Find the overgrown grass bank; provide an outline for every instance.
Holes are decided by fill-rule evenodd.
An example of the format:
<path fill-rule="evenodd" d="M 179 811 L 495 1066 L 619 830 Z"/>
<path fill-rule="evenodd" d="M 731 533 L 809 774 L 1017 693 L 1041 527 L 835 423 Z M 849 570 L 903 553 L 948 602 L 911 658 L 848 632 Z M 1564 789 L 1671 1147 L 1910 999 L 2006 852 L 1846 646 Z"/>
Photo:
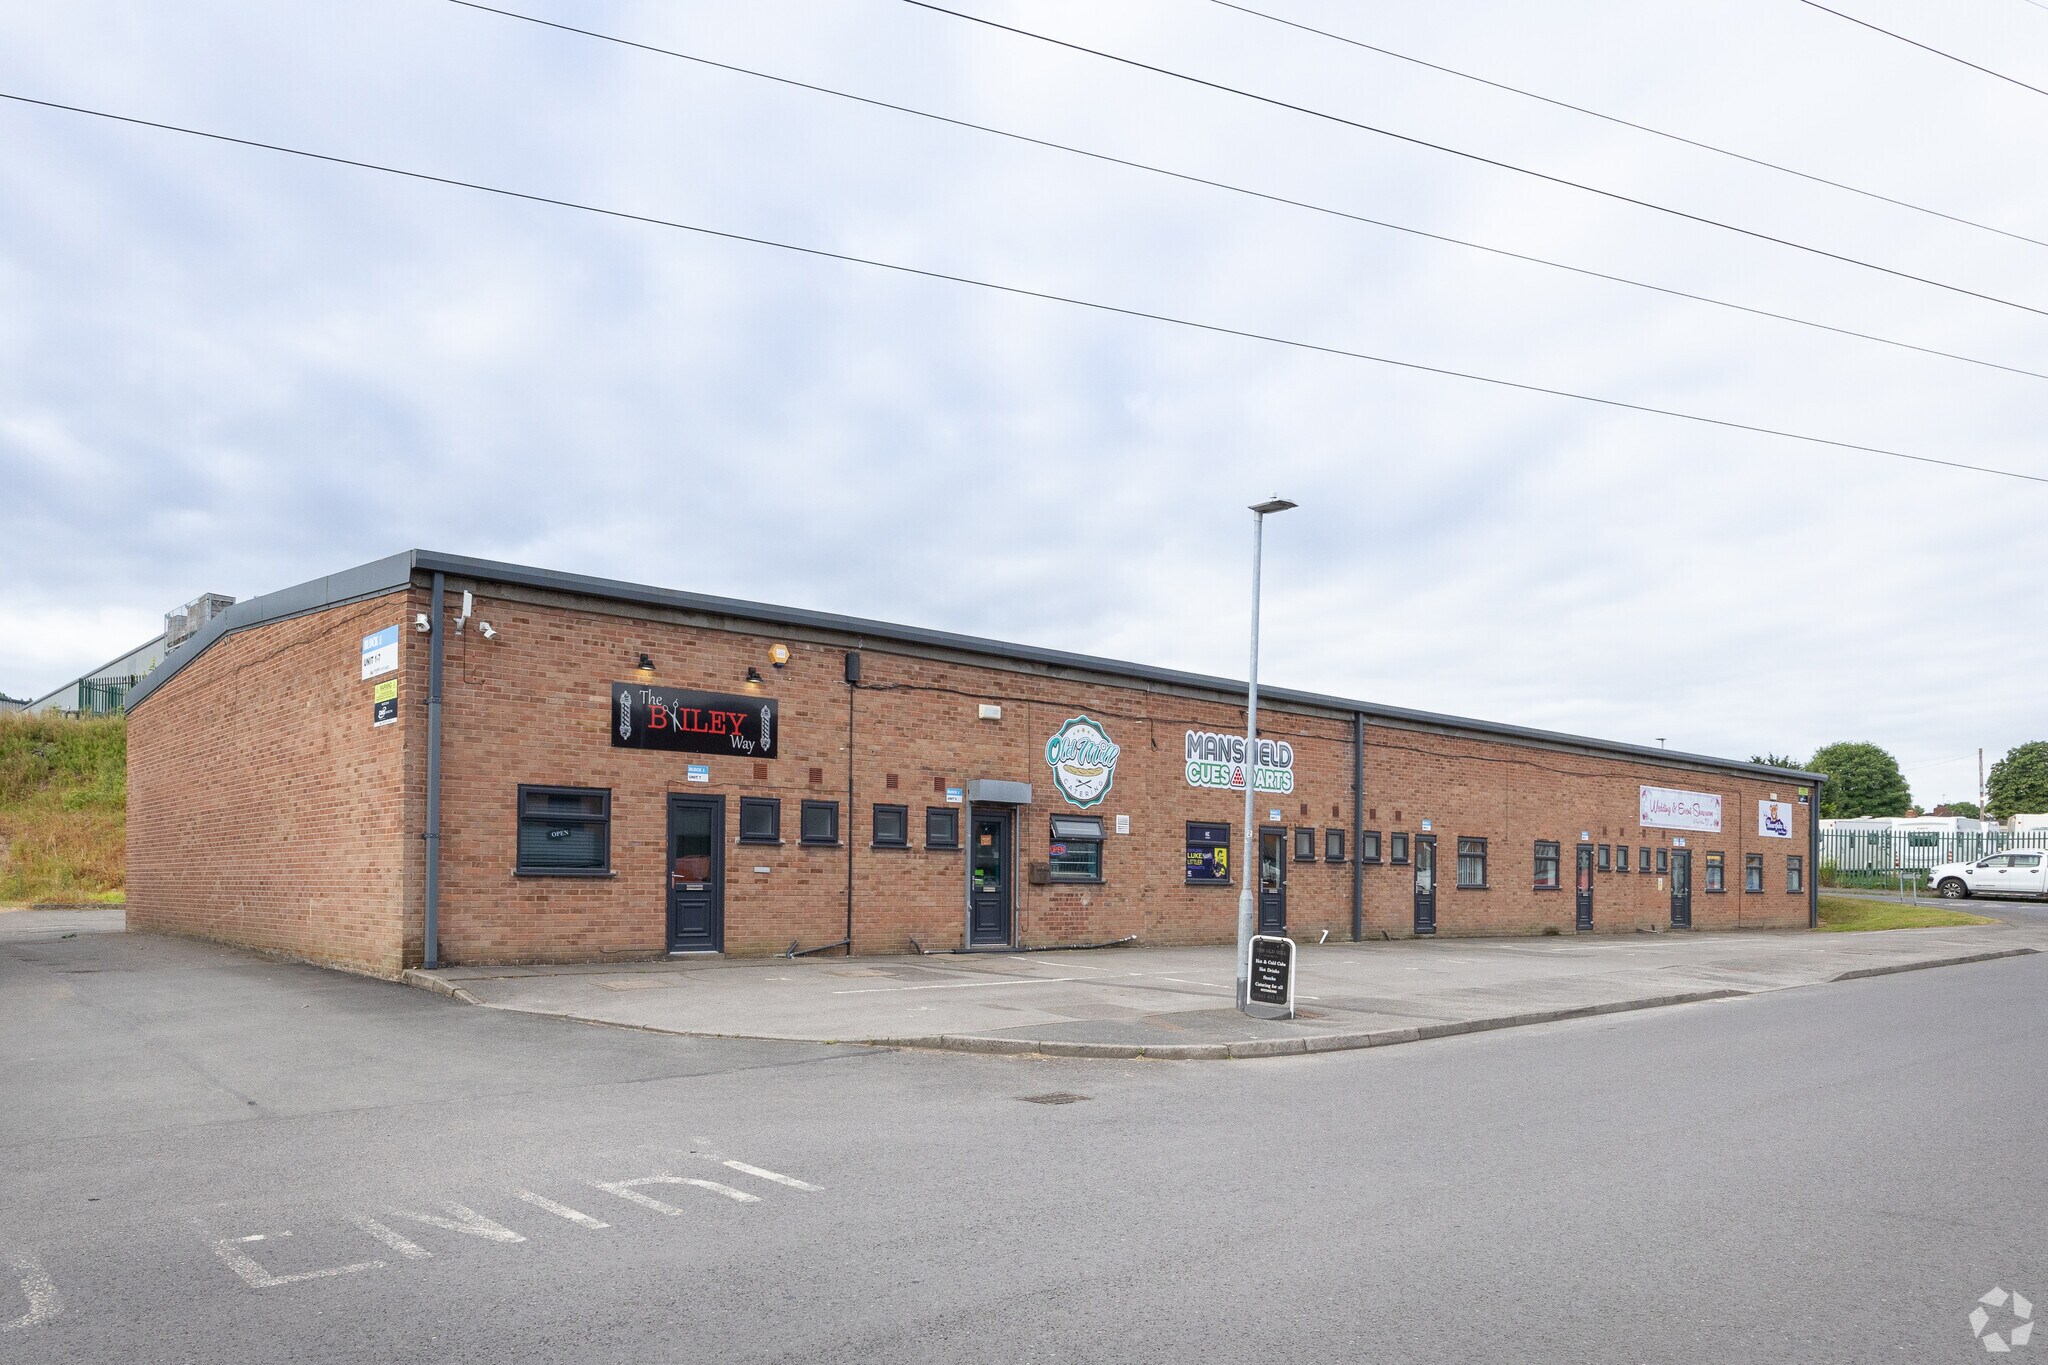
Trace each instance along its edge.
<path fill-rule="evenodd" d="M 1984 917 L 1947 909 L 1937 905 L 1901 903 L 1851 897 L 1824 896 L 1819 897 L 1820 929 L 1824 931 L 1849 932 L 1988 924 L 1995 921 Z"/>
<path fill-rule="evenodd" d="M 125 802 L 126 718 L 73 719 L 0 714 L 0 904 L 123 899 L 125 877 Z"/>

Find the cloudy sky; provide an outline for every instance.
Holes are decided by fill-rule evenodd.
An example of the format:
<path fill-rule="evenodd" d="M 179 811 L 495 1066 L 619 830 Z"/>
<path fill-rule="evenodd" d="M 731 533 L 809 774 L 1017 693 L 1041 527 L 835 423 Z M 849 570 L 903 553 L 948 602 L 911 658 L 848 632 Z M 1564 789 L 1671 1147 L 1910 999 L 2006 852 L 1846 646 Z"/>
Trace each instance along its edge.
<path fill-rule="evenodd" d="M 1897 753 L 1922 801 L 1974 793 L 1976 753 L 2039 737 L 2048 635 L 1999 618 L 2048 589 L 2048 487 L 1422 374 L 3 102 L 0 111 L 0 691 L 32 696 L 150 636 L 167 609 L 207 589 L 246 597 L 415 545 L 1242 676 L 1251 501 L 1277 490 L 1302 506 L 1269 523 L 1264 677 L 1373 700 L 1735 756 L 1871 738 Z M 215 0 L 163 7 L 71 0 L 0 9 L 0 90 L 1451 369 L 2042 476 L 2047 381 L 1695 303 L 923 120 L 432 0 L 301 6 Z M 2019 308 L 1881 274 L 884 0 L 524 4 L 524 13 L 1395 223 L 2048 375 L 2048 249 L 1824 187 L 1193 0 L 957 0 L 974 13 L 2028 306 Z M 1361 40 L 2048 241 L 2048 100 L 1788 0 L 1701 5 L 1248 2 Z M 1838 8 L 2047 85 L 2048 9 L 2027 0 L 1843 0 Z"/>

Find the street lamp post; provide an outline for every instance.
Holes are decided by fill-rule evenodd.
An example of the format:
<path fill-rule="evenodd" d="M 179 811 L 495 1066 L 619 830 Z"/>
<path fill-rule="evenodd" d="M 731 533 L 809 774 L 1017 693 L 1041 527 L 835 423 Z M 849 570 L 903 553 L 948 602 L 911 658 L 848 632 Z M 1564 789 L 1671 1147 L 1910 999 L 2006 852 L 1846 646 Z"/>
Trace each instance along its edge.
<path fill-rule="evenodd" d="M 1298 505 L 1276 496 L 1249 508 L 1254 514 L 1254 542 L 1245 765 L 1245 856 L 1242 864 L 1238 924 L 1236 1000 L 1238 1008 L 1245 1011 L 1248 1006 L 1250 947 L 1256 924 L 1256 899 L 1259 879 L 1258 840 L 1255 823 L 1258 717 L 1258 673 L 1263 519 L 1266 515 L 1292 509 Z"/>

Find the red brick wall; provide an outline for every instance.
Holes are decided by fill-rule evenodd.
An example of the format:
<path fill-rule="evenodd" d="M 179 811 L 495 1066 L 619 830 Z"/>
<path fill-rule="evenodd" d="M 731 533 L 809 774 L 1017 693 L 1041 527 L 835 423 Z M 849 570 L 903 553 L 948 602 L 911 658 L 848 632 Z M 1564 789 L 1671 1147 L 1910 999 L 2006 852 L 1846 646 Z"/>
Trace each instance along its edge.
<path fill-rule="evenodd" d="M 665 611 L 451 581 L 451 618 L 464 585 L 498 636 L 445 635 L 441 947 L 449 963 L 594 960 L 660 955 L 666 948 L 664 852 L 668 792 L 725 797 L 725 950 L 739 956 L 828 943 L 845 936 L 850 863 L 857 953 L 955 947 L 964 942 L 966 850 L 925 848 L 925 810 L 976 778 L 1029 782 L 1035 803 L 1016 812 L 1015 938 L 1031 946 L 1136 937 L 1152 944 L 1231 942 L 1238 889 L 1184 884 L 1186 822 L 1227 823 L 1234 874 L 1243 864 L 1243 796 L 1186 784 L 1187 730 L 1240 730 L 1243 708 L 1162 688 L 865 648 L 849 755 L 845 643 L 811 631 L 731 628 Z M 131 724 L 130 913 L 136 927 L 199 934 L 385 972 L 420 960 L 427 636 L 403 632 L 400 723 L 373 732 L 357 657 L 360 636 L 429 608 L 425 588 L 229 636 L 144 702 Z M 1573 933 L 1572 855 L 1582 829 L 1593 843 L 1669 848 L 1675 833 L 1636 827 L 1638 784 L 1720 793 L 1725 832 L 1683 834 L 1695 855 L 1693 924 L 1701 929 L 1804 926 L 1807 898 L 1785 893 L 1785 855 L 1806 853 L 1808 808 L 1796 806 L 1792 840 L 1758 840 L 1755 801 L 1795 790 L 1751 778 L 1373 724 L 1365 750 L 1365 828 L 1418 835 L 1426 818 L 1439 842 L 1439 934 Z M 1351 718 L 1262 708 L 1262 734 L 1294 745 L 1295 791 L 1257 797 L 1257 821 L 1289 830 L 1288 929 L 1297 939 L 1349 936 L 1352 864 L 1323 861 L 1325 831 L 1340 828 L 1351 846 Z M 744 693 L 750 664 L 782 708 L 775 760 L 613 748 L 608 684 L 630 681 L 644 651 L 661 686 Z M 1121 747 L 1114 782 L 1095 814 L 1106 827 L 1103 885 L 1030 885 L 1026 868 L 1047 861 L 1051 815 L 1068 811 L 1044 756 L 1047 741 L 1069 717 L 1086 714 Z M 515 876 L 516 792 L 521 784 L 602 787 L 613 793 L 610 878 Z M 1595 873 L 1595 929 L 1614 933 L 1669 924 L 1668 881 L 1634 871 Z M 1412 930 L 1413 868 L 1382 862 L 1364 869 L 1367 934 L 1405 936 Z M 783 803 L 781 844 L 737 843 L 739 797 L 772 795 Z M 840 845 L 814 848 L 797 841 L 805 798 L 840 802 Z M 911 848 L 873 848 L 870 810 L 877 802 L 906 806 Z M 1488 888 L 1456 887 L 1458 837 L 1488 839 Z M 1559 842 L 1561 890 L 1532 889 L 1533 841 Z M 1764 894 L 1742 893 L 1742 855 L 1767 854 Z M 1729 891 L 1705 893 L 1705 852 L 1725 853 Z M 1316 830 L 1316 861 L 1292 861 L 1294 828 Z M 767 657 L 775 640 L 793 651 L 781 671 Z M 709 784 L 686 782 L 690 763 L 709 765 Z M 1001 719 L 979 719 L 982 702 L 1001 706 Z"/>
<path fill-rule="evenodd" d="M 1242 795 L 1186 784 L 1183 735 L 1191 728 L 1228 733 L 1242 726 L 1242 708 L 1146 688 L 863 649 L 864 683 L 854 696 L 853 799 L 848 805 L 846 645 L 767 629 L 748 634 L 613 608 L 603 612 L 480 583 L 477 612 L 500 630 L 497 642 L 450 639 L 444 760 L 444 953 L 456 962 L 597 959 L 656 954 L 664 950 L 663 856 L 668 791 L 726 797 L 725 946 L 731 954 L 762 954 L 843 937 L 850 856 L 858 953 L 962 945 L 966 851 L 924 848 L 924 810 L 976 777 L 1030 782 L 1036 804 L 1016 812 L 1016 938 L 1029 944 L 1099 941 L 1135 934 L 1146 943 L 1229 942 L 1235 935 L 1237 888 L 1184 885 L 1185 822 L 1227 822 L 1233 869 L 1243 861 Z M 1757 840 L 1754 801 L 1794 790 L 1753 779 L 1374 726 L 1367 729 L 1366 828 L 1418 834 L 1426 817 L 1440 841 L 1439 934 L 1573 932 L 1571 860 L 1580 829 L 1595 842 L 1669 847 L 1670 834 L 1635 826 L 1639 783 L 1721 793 L 1726 834 L 1686 836 L 1696 853 L 1693 923 L 1701 928 L 1805 925 L 1806 898 L 1784 893 L 1784 853 L 1805 853 L 1804 807 L 1792 840 Z M 1297 938 L 1349 936 L 1351 866 L 1322 861 L 1326 829 L 1350 830 L 1351 721 L 1266 709 L 1261 732 L 1294 744 L 1296 791 L 1257 798 L 1258 821 L 1289 828 L 1288 927 Z M 750 664 L 782 707 L 780 751 L 757 778 L 753 759 L 612 748 L 608 683 L 627 680 L 644 650 L 663 686 L 742 693 Z M 1048 857 L 1050 815 L 1081 812 L 1060 798 L 1043 750 L 1067 718 L 1084 713 L 1099 723 L 1122 750 L 1108 798 L 1088 811 L 1105 819 L 1105 885 L 1030 885 L 1025 868 Z M 605 787 L 613 791 L 613 878 L 594 880 L 513 876 L 516 787 L 521 783 Z M 1668 886 L 1653 875 L 1596 873 L 1595 929 L 1611 932 L 1668 924 Z M 1406 935 L 1412 928 L 1412 869 L 1380 863 L 1365 870 L 1367 932 Z M 783 842 L 774 848 L 737 843 L 739 796 L 780 798 Z M 799 806 L 808 797 L 841 803 L 841 846 L 819 849 L 798 844 Z M 1455 888 L 1458 836 L 1489 839 L 1489 889 Z M 906 806 L 911 848 L 873 848 L 870 810 L 877 802 Z M 1533 841 L 1559 841 L 1564 890 L 1532 890 Z M 1741 894 L 1741 854 L 1767 851 L 1766 893 Z M 1704 894 L 1703 853 L 1726 852 L 1730 892 Z M 1317 861 L 1292 862 L 1291 830 L 1316 829 Z M 786 669 L 771 668 L 767 647 L 779 639 L 793 651 Z M 688 764 L 709 764 L 710 784 L 686 783 Z M 978 719 L 984 701 L 1002 706 L 1001 720 Z M 1130 816 L 1131 834 L 1114 834 L 1116 815 Z"/>
<path fill-rule="evenodd" d="M 371 683 L 360 680 L 360 637 L 411 617 L 405 594 L 396 594 L 228 635 L 145 700 L 130 717 L 128 757 L 128 923 L 132 929 L 212 938 L 387 974 L 400 970 L 420 895 L 416 812 L 424 790 L 421 774 L 407 772 L 408 735 L 423 728 L 424 636 L 401 632 L 401 702 L 396 723 L 372 728 Z"/>

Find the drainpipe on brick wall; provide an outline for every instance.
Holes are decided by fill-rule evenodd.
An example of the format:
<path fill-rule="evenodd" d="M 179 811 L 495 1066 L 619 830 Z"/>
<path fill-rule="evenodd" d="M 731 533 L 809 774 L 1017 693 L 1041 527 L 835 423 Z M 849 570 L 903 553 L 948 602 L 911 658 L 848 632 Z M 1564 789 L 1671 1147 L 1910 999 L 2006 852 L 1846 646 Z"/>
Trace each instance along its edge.
<path fill-rule="evenodd" d="M 1809 929 L 1818 929 L 1819 860 L 1818 855 L 1818 824 L 1821 805 L 1821 783 L 1817 781 L 1812 788 L 1812 804 L 1809 810 L 1809 847 L 1807 881 L 1809 900 Z"/>
<path fill-rule="evenodd" d="M 427 757 L 425 831 L 425 886 L 423 940 L 423 968 L 434 971 L 439 965 L 438 939 L 441 743 L 442 717 L 444 573 L 433 574 L 429 632 L 430 664 L 427 722 Z"/>
<path fill-rule="evenodd" d="M 857 651 L 849 651 L 845 663 L 845 678 L 848 686 L 847 807 L 841 831 L 847 845 L 845 941 L 847 957 L 854 956 L 854 870 L 855 840 L 854 836 L 855 792 L 855 699 L 860 683 L 861 658 Z"/>
<path fill-rule="evenodd" d="M 1362 856 L 1365 720 L 1362 712 L 1355 712 L 1353 729 L 1354 751 L 1351 802 L 1353 809 L 1351 825 L 1351 894 L 1352 942 L 1360 942 L 1363 937 L 1363 869 Z"/>

